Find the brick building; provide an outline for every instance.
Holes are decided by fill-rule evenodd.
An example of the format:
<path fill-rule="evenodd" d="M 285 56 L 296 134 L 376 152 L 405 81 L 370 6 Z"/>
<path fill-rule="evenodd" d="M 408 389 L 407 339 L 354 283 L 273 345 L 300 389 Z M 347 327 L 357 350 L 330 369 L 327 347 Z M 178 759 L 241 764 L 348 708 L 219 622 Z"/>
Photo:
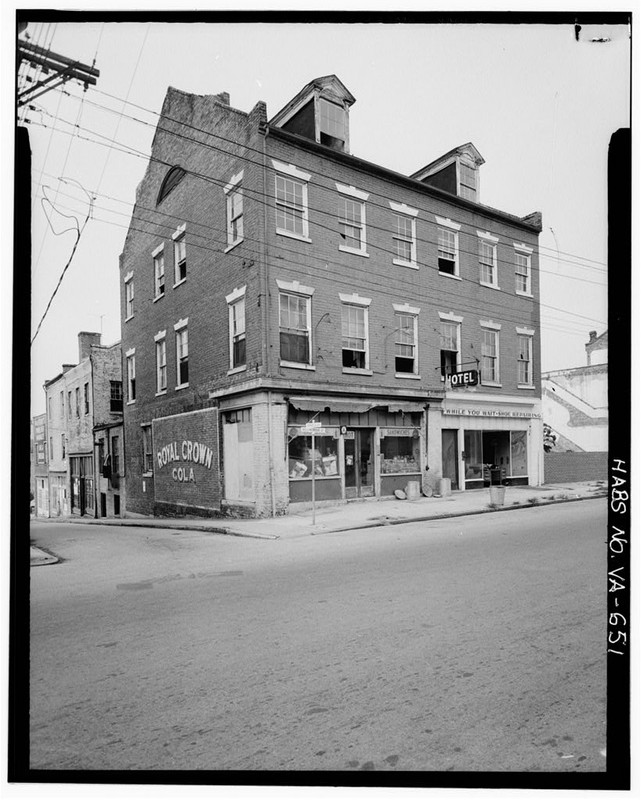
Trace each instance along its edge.
<path fill-rule="evenodd" d="M 35 416 L 31 421 L 31 491 L 33 495 L 33 511 L 36 516 L 44 517 L 49 516 L 49 490 L 48 467 L 47 422 L 46 413 Z"/>
<path fill-rule="evenodd" d="M 49 500 L 51 516 L 74 514 L 92 516 L 118 516 L 124 506 L 123 459 L 124 441 L 122 423 L 122 383 L 120 342 L 110 346 L 101 346 L 99 333 L 82 332 L 78 334 L 79 350 L 79 361 L 77 365 L 64 365 L 61 373 L 45 383 L 47 425 L 49 442 Z"/>
<path fill-rule="evenodd" d="M 310 82 L 270 121 L 261 101 L 248 114 L 230 106 L 229 95 L 199 96 L 168 89 L 120 261 L 128 510 L 135 512 L 272 515 L 286 512 L 289 504 L 311 500 L 334 501 L 388 495 L 414 481 L 426 489 L 446 477 L 457 490 L 485 485 L 491 463 L 514 481 L 540 483 L 541 459 L 538 245 L 541 214 L 519 218 L 480 204 L 479 168 L 484 161 L 472 143 L 458 147 L 407 177 L 349 154 L 349 113 L 355 99 L 335 75 Z M 304 429 L 310 420 L 320 424 L 314 443 Z"/>

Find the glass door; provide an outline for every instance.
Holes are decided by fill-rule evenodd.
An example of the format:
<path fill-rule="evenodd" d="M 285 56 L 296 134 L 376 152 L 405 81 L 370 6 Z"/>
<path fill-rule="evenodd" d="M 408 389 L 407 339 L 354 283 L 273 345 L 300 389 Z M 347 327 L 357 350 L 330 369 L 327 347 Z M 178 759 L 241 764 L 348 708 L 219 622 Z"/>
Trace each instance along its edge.
<path fill-rule="evenodd" d="M 374 467 L 372 441 L 373 437 L 373 429 L 350 429 L 344 435 L 344 466 L 346 498 L 374 496 Z"/>

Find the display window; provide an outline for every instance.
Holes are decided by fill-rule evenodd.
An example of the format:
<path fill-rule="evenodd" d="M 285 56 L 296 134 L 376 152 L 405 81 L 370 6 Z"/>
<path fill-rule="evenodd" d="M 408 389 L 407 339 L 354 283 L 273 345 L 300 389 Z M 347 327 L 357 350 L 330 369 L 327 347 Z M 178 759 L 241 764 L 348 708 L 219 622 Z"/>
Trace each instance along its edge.
<path fill-rule="evenodd" d="M 420 437 L 418 428 L 396 429 L 389 429 L 381 428 L 380 436 L 381 474 L 415 473 L 420 472 Z"/>
<path fill-rule="evenodd" d="M 334 478 L 339 476 L 338 451 L 338 429 L 324 435 L 314 436 L 313 449 L 312 448 L 312 436 L 299 435 L 299 428 L 289 428 L 288 457 L 288 471 L 290 480 L 311 479 L 312 475 L 316 478 Z"/>

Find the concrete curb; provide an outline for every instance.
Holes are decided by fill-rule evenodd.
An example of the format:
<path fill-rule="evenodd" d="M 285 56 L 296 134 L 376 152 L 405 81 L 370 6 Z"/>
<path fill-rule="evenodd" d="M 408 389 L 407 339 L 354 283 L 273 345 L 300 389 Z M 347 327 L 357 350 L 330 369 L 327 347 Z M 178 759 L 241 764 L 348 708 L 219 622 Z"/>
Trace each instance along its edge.
<path fill-rule="evenodd" d="M 126 518 L 116 520 L 112 518 L 108 520 L 60 517 L 47 519 L 47 524 L 57 524 L 66 523 L 108 527 L 150 528 L 167 530 L 190 531 L 197 531 L 209 533 L 249 538 L 266 539 L 277 539 L 282 538 L 275 534 L 247 533 L 228 528 L 203 525 L 187 525 L 179 523 L 175 525 L 158 523 L 155 519 L 131 521 Z"/>
<path fill-rule="evenodd" d="M 30 546 L 30 566 L 40 566 L 59 563 L 60 559 L 53 555 L 46 552 L 42 549 L 38 547 Z"/>

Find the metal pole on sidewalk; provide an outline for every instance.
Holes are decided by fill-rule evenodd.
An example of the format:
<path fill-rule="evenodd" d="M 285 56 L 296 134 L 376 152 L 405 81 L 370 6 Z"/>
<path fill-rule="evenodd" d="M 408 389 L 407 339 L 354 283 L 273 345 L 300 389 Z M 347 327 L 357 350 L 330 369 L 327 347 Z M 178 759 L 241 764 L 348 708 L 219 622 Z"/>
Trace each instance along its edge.
<path fill-rule="evenodd" d="M 314 433 L 312 430 L 311 439 L 311 443 L 312 457 L 311 461 L 312 471 L 312 507 L 313 513 L 312 524 L 315 525 L 315 438 Z"/>

